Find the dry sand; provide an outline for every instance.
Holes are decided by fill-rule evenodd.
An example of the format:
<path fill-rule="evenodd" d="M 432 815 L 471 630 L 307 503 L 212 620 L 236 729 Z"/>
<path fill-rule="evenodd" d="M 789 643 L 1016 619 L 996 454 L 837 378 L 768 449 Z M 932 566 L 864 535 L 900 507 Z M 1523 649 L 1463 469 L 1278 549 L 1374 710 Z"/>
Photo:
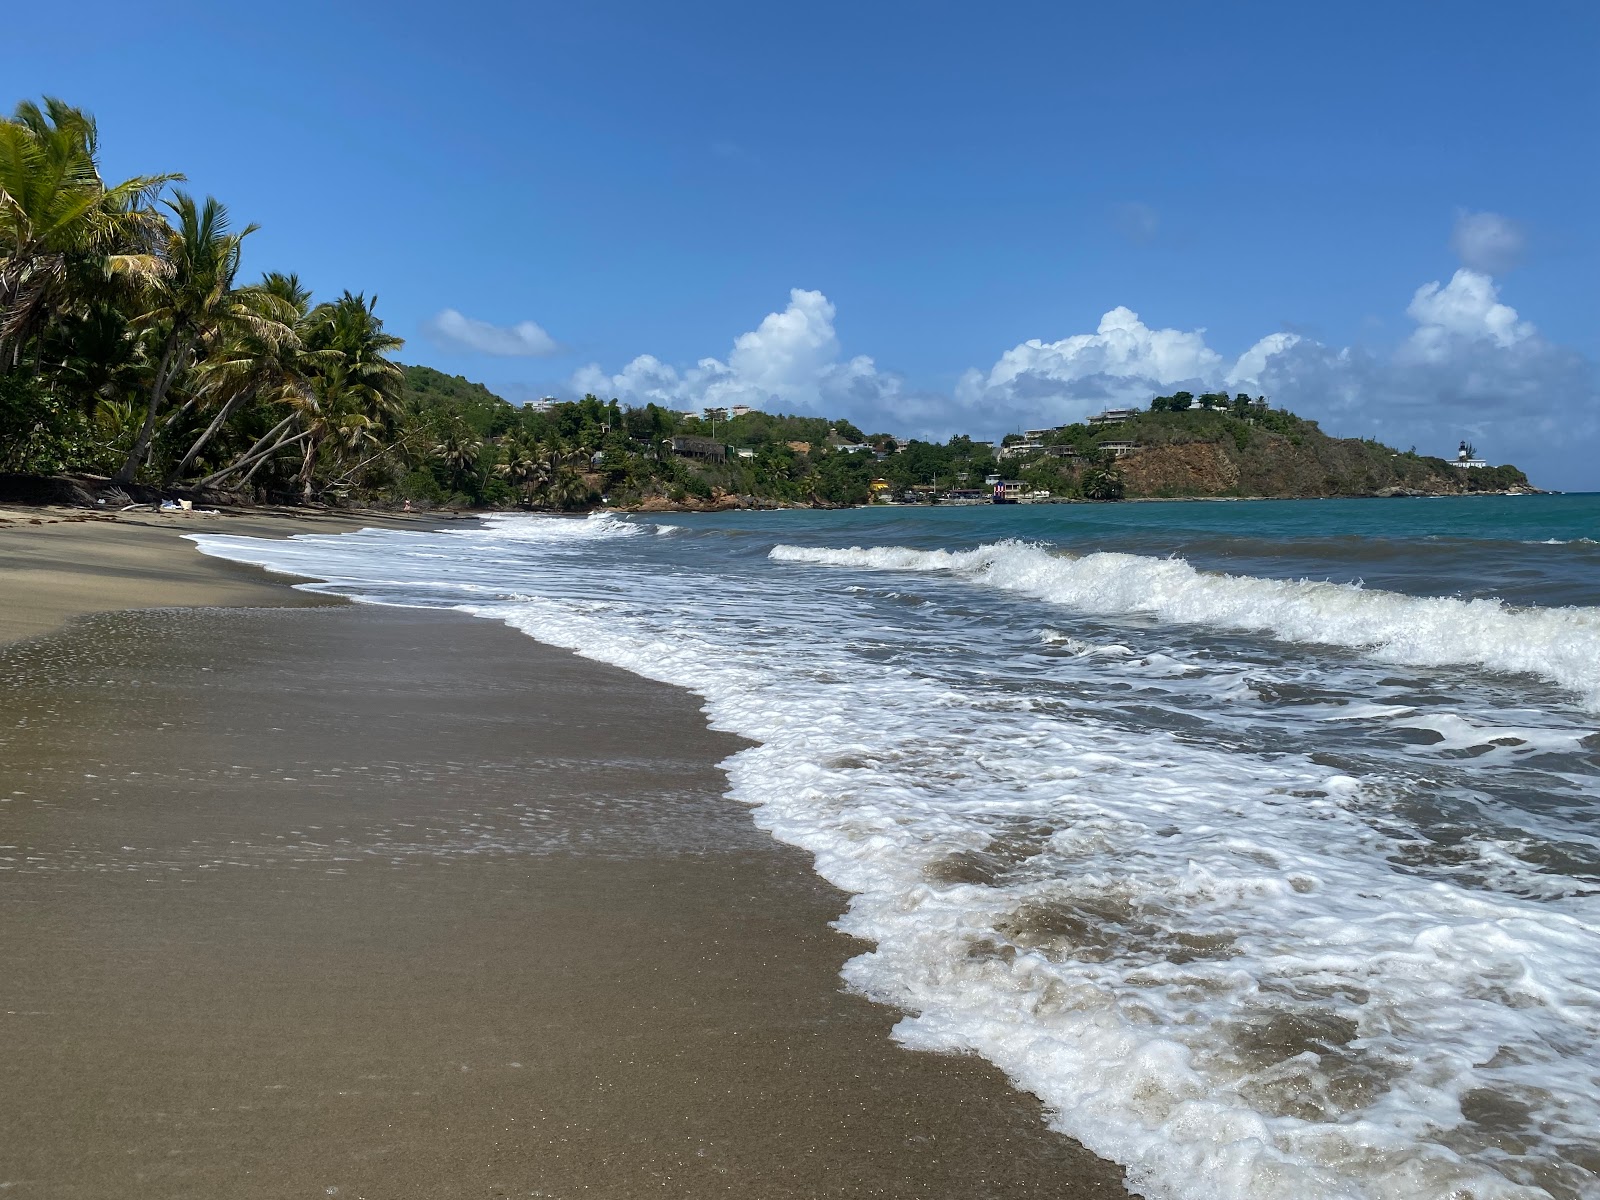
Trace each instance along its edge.
<path fill-rule="evenodd" d="M 112 610 L 132 604 L 280 605 L 301 596 L 262 575 L 202 557 L 167 526 L 94 524 L 0 529 L 0 610 L 36 629 L 84 611 L 67 629 L 0 648 L 0 1189 L 21 1197 L 1122 1197 L 1119 1171 L 1044 1128 L 1040 1107 L 980 1060 L 907 1053 L 889 1039 L 894 1013 L 840 992 L 838 967 L 862 947 L 828 929 L 844 899 L 726 798 L 718 762 L 739 744 L 708 729 L 687 694 L 552 650 L 494 623 L 448 614 L 348 606 Z"/>

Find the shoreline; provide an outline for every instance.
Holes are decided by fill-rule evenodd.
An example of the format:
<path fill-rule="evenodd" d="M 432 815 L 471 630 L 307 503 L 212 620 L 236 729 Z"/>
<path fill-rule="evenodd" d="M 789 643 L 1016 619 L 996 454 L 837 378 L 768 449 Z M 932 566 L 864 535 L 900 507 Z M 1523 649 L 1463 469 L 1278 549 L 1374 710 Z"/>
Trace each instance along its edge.
<path fill-rule="evenodd" d="M 291 578 L 200 554 L 187 535 L 205 532 L 281 539 L 298 533 L 343 533 L 366 527 L 431 529 L 476 516 L 304 511 L 264 509 L 164 514 L 141 512 L 110 514 L 58 507 L 34 508 L 0 504 L 0 644 L 56 631 L 74 617 L 94 613 L 164 607 L 220 606 L 311 607 L 346 603 L 342 598 L 293 590 Z"/>
<path fill-rule="evenodd" d="M 1045 1127 L 1040 1106 L 983 1061 L 906 1051 L 889 1038 L 897 1014 L 842 992 L 838 967 L 863 947 L 831 929 L 845 897 L 815 876 L 807 855 L 773 841 L 730 799 L 719 763 L 743 743 L 708 729 L 693 696 L 549 647 L 497 623 L 456 614 L 362 606 L 293 590 L 290 579 L 202 555 L 181 535 L 200 530 L 272 536 L 383 524 L 384 520 L 247 515 L 201 521 L 71 522 L 0 530 L 0 612 L 25 614 L 0 626 L 0 661 L 12 716 L 0 743 L 14 791 L 4 804 L 3 1002 L 12 1052 L 0 1072 L 0 1177 L 22 1195 L 417 1195 L 873 1196 L 1124 1197 L 1120 1170 Z"/>

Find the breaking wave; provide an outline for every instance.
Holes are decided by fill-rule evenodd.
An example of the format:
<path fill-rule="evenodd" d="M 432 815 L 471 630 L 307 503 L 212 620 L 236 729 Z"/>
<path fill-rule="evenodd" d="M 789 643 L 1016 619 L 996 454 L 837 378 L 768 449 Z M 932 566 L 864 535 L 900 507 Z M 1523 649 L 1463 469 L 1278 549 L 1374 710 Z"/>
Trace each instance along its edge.
<path fill-rule="evenodd" d="M 1092 614 L 1147 613 L 1164 619 L 1269 635 L 1280 640 L 1351 648 L 1383 661 L 1418 666 L 1476 666 L 1494 671 L 1535 675 L 1576 693 L 1588 709 L 1600 711 L 1600 608 L 1514 608 L 1498 600 L 1411 596 L 1319 581 L 1269 579 L 1199 571 L 1183 560 L 1104 551 L 1076 556 L 1009 539 L 967 551 L 880 547 L 843 549 L 778 545 L 769 554 L 774 561 L 884 571 L 940 572 Z"/>

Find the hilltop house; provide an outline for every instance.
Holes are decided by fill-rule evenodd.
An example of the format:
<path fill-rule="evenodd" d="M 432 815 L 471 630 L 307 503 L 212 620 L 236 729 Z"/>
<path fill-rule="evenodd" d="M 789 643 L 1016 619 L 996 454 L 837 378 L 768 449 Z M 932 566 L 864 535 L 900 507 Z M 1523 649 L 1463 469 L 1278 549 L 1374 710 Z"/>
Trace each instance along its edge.
<path fill-rule="evenodd" d="M 1099 426 L 1120 424 L 1130 420 L 1140 415 L 1139 409 L 1109 409 L 1097 414 L 1090 416 L 1086 422 L 1091 426 Z"/>
<path fill-rule="evenodd" d="M 1453 464 L 1459 468 L 1487 468 L 1490 464 L 1485 460 L 1477 457 L 1475 449 L 1468 442 L 1462 441 L 1459 446 L 1458 455 Z"/>
<path fill-rule="evenodd" d="M 710 438 L 688 435 L 679 435 L 664 440 L 664 444 L 677 456 L 702 461 L 725 462 L 727 453 L 725 445 Z"/>

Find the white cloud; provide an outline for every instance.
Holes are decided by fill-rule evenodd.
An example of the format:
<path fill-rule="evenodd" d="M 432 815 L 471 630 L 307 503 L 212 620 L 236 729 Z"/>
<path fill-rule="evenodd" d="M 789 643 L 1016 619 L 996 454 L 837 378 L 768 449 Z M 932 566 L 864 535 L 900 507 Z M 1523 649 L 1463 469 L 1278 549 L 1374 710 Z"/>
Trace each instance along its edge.
<path fill-rule="evenodd" d="M 425 335 L 446 350 L 511 357 L 541 357 L 556 353 L 560 347 L 543 328 L 531 320 L 503 326 L 469 317 L 453 309 L 447 308 L 422 322 L 421 329 Z"/>
<path fill-rule="evenodd" d="M 956 399 L 966 407 L 1006 415 L 1029 425 L 1043 421 L 1072 421 L 1106 405 L 1142 404 L 1159 391 L 1191 384 L 1204 386 L 1223 373 L 1223 358 L 1205 345 L 1203 330 L 1151 329 L 1130 309 L 1118 306 L 1103 315 L 1095 333 L 1074 335 L 1051 343 L 1035 338 L 1006 351 L 988 372 L 969 371 L 957 386 Z"/>
<path fill-rule="evenodd" d="M 1303 339 L 1298 335 L 1285 332 L 1278 332 L 1263 337 L 1240 356 L 1227 373 L 1225 381 L 1231 389 L 1255 384 L 1265 370 L 1270 359 L 1291 349 Z"/>
<path fill-rule="evenodd" d="M 787 308 L 767 315 L 755 329 L 737 336 L 726 361 L 707 357 L 681 372 L 651 355 L 639 355 L 613 376 L 594 363 L 579 370 L 572 379 L 573 389 L 638 404 L 651 403 L 682 410 L 738 404 L 881 422 L 903 410 L 908 399 L 897 376 L 878 371 L 873 359 L 864 355 L 842 360 L 834 324 L 835 306 L 819 291 L 792 288 Z"/>
<path fill-rule="evenodd" d="M 1502 215 L 1490 212 L 1471 213 L 1462 211 L 1458 216 L 1451 238 L 1452 248 L 1466 268 L 1489 274 L 1505 273 L 1518 265 L 1526 248 L 1526 236 L 1520 224 Z"/>
<path fill-rule="evenodd" d="M 1463 268 L 1456 271 L 1448 284 L 1442 286 L 1436 281 L 1419 287 L 1406 311 L 1418 324 L 1408 343 L 1409 348 L 1423 358 L 1440 359 L 1448 356 L 1458 343 L 1487 340 L 1503 348 L 1533 336 L 1535 331 L 1530 324 L 1520 321 L 1515 310 L 1498 301 L 1498 289 L 1489 275 Z"/>

